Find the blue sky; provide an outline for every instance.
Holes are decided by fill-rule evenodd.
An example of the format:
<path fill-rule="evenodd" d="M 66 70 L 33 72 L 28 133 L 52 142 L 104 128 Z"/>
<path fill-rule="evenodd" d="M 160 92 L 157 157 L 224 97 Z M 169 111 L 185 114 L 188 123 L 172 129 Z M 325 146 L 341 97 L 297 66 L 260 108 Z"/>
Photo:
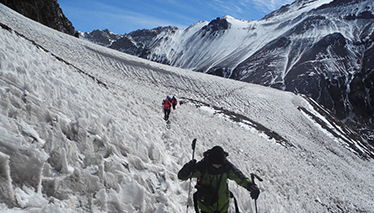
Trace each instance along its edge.
<path fill-rule="evenodd" d="M 275 10 L 286 4 L 292 3 L 295 0 L 57 0 L 65 15 L 73 24 L 76 29 L 83 32 L 90 32 L 96 29 L 108 29 L 113 32 L 121 34 L 130 32 L 139 29 L 151 29 L 160 26 L 175 26 L 182 29 L 203 20 L 210 21 L 218 17 L 222 17 L 228 15 L 238 19 L 249 20 L 258 20 Z"/>

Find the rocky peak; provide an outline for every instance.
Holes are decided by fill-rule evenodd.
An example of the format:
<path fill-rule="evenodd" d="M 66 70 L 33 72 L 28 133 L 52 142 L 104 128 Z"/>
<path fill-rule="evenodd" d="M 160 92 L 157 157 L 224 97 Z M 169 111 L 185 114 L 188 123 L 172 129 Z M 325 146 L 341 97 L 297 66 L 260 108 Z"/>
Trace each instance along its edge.
<path fill-rule="evenodd" d="M 177 27 L 169 26 L 165 27 L 159 27 L 152 29 L 148 29 L 136 30 L 126 35 L 129 37 L 130 37 L 135 40 L 139 40 L 136 38 L 142 38 L 140 39 L 144 40 L 144 38 L 151 39 L 157 36 L 161 33 L 171 31 L 169 32 L 174 33 L 179 29 Z"/>
<path fill-rule="evenodd" d="M 108 29 L 100 30 L 96 29 L 98 30 L 93 30 L 92 32 L 88 33 L 89 32 L 84 33 L 83 37 L 94 43 L 99 44 L 104 46 L 108 46 L 112 44 L 112 42 L 121 38 L 123 36 L 119 34 L 115 34 L 109 31 Z"/>
<path fill-rule="evenodd" d="M 220 19 L 219 17 L 213 20 L 207 25 L 202 28 L 207 31 L 211 31 L 215 32 L 216 31 L 225 30 L 229 28 L 229 24 L 227 20 L 224 18 Z"/>

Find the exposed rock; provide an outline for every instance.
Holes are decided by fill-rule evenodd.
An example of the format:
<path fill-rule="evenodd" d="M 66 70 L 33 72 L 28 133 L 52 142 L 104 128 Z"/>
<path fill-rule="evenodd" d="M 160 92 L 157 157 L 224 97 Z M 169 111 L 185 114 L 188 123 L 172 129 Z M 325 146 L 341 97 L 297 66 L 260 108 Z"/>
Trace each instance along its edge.
<path fill-rule="evenodd" d="M 57 30 L 68 34 L 77 36 L 74 28 L 72 24 L 65 16 L 57 1 L 58 0 L 32 0 L 34 1 L 26 0 L 0 0 L 0 2 L 12 9 L 25 16 L 33 20 L 43 24 L 47 26 Z"/>

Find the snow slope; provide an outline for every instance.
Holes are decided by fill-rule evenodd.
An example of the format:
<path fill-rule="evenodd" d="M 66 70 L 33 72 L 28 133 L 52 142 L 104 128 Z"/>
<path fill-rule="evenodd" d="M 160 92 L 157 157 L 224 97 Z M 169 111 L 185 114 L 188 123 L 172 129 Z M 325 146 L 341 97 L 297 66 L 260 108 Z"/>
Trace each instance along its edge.
<path fill-rule="evenodd" d="M 0 4 L 0 132 L 0 212 L 185 212 L 189 183 L 177 180 L 177 171 L 192 157 L 191 141 L 197 137 L 196 158 L 201 159 L 202 153 L 215 145 L 221 145 L 229 154 L 229 159 L 248 176 L 253 171 L 265 180 L 259 184 L 261 194 L 257 204 L 260 212 L 374 212 L 372 193 L 374 186 L 374 170 L 372 160 L 366 159 L 348 147 L 344 141 L 327 131 L 313 117 L 323 118 L 307 100 L 298 95 L 252 84 L 230 80 L 158 64 L 96 45 L 53 30 L 19 15 Z M 171 122 L 168 126 L 163 119 L 161 104 L 166 95 L 176 95 L 183 104 L 171 113 Z M 242 212 L 254 212 L 254 204 L 246 190 L 230 182 L 230 188 L 238 199 Z"/>

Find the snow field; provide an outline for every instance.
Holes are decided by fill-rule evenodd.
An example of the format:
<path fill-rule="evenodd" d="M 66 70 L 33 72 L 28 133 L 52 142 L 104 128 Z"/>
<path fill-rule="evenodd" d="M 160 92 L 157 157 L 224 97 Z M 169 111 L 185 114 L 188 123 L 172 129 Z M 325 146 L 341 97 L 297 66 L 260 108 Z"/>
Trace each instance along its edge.
<path fill-rule="evenodd" d="M 201 159 L 203 152 L 215 145 L 221 145 L 229 154 L 229 159 L 248 176 L 252 171 L 263 178 L 264 182 L 257 182 L 262 192 L 257 202 L 260 212 L 373 212 L 371 193 L 374 183 L 373 162 L 363 160 L 340 144 L 297 107 L 301 107 L 314 112 L 313 107 L 301 96 L 272 89 L 160 65 L 97 46 L 57 32 L 17 15 L 0 5 L 0 21 L 46 49 L 39 48 L 30 41 L 0 27 L 0 172 L 0 212 L 182 212 L 186 210 L 189 183 L 177 180 L 177 171 L 192 158 L 191 140 L 197 138 L 195 158 Z M 238 199 L 242 212 L 254 212 L 254 204 L 246 190 L 230 182 L 230 188 Z M 166 95 L 174 95 L 185 103 L 172 110 L 170 127 L 164 122 L 161 104 Z M 213 107 L 218 107 L 249 119 L 247 123 L 231 120 Z M 293 146 L 286 146 L 268 135 L 271 130 Z M 90 77 L 87 73 L 106 83 L 106 88 Z M 250 126 L 256 123 L 263 125 L 263 129 Z"/>

